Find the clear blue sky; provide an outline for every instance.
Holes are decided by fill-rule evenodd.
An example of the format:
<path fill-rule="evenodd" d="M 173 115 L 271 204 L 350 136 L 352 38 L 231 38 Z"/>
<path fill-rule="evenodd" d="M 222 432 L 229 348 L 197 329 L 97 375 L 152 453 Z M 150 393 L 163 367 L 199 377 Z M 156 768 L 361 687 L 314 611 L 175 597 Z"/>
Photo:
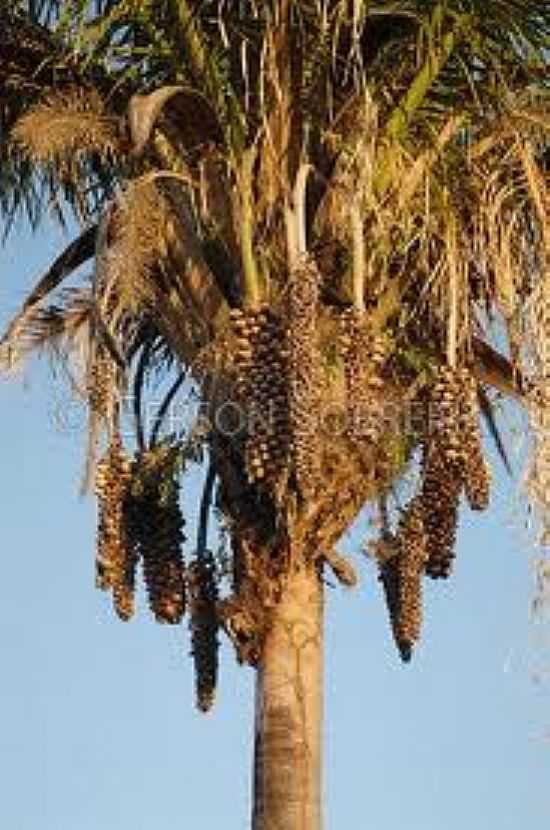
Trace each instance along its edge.
<path fill-rule="evenodd" d="M 238 666 L 225 646 L 217 707 L 207 717 L 194 712 L 187 629 L 154 625 L 143 608 L 137 620 L 124 625 L 113 615 L 108 598 L 94 588 L 94 502 L 77 497 L 84 447 L 77 416 L 69 433 L 56 423 L 56 407 L 66 399 L 53 386 L 46 367 L 37 367 L 16 384 L 0 379 L 0 481 L 2 578 L 0 585 L 0 634 L 2 657 L 0 692 L 0 827 L 12 830 L 215 830 L 242 830 L 248 824 L 251 780 L 252 671 Z M 489 830 L 550 827 L 550 679 L 534 682 L 535 669 L 550 670 L 550 629 L 538 629 L 528 618 L 533 587 L 530 560 L 533 553 L 522 534 L 514 483 L 507 482 L 502 467 L 495 463 L 496 490 L 490 514 L 479 516 L 463 509 L 455 576 L 446 584 L 427 584 L 424 640 L 410 666 L 402 666 L 393 647 L 373 567 L 358 556 L 362 585 L 350 594 L 341 589 L 327 590 L 326 733 L 326 830 Z M 58 230 L 31 237 L 22 229 L 0 253 L 0 323 L 17 308 L 25 288 L 64 243 Z M 343 546 L 358 549 L 358 535 Z"/>

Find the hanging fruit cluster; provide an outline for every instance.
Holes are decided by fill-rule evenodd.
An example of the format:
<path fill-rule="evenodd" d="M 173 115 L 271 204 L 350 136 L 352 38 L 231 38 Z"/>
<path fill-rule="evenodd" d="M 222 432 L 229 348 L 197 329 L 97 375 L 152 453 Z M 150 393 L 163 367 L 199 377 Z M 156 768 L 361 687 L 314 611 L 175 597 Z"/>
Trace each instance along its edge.
<path fill-rule="evenodd" d="M 96 491 L 99 512 L 96 563 L 96 583 L 99 588 L 112 591 L 115 609 L 120 619 L 129 620 L 134 612 L 135 577 L 137 565 L 141 561 L 150 609 L 158 622 L 173 624 L 181 623 L 187 604 L 189 609 L 192 652 L 195 668 L 197 707 L 205 713 L 213 705 L 218 671 L 218 576 L 214 555 L 207 550 L 196 556 L 186 570 L 183 559 L 184 523 L 179 501 L 178 445 L 161 444 L 137 453 L 133 460 L 126 455 L 120 435 L 115 433 L 106 453 L 97 466 Z"/>
<path fill-rule="evenodd" d="M 434 579 L 449 577 L 454 556 L 460 496 L 463 490 L 472 509 L 483 511 L 489 504 L 490 476 L 481 445 L 476 380 L 467 368 L 452 369 L 444 367 L 439 372 L 430 392 L 427 433 L 424 438 L 420 490 L 410 503 L 402 517 L 395 535 L 389 539 L 390 556 L 380 561 L 380 579 L 383 586 L 395 640 L 403 659 L 409 661 L 414 643 L 419 640 L 422 614 L 421 581 L 424 574 Z"/>
<path fill-rule="evenodd" d="M 96 482 L 96 493 L 98 500 L 98 525 L 96 567 L 96 583 L 102 590 L 112 590 L 115 609 L 120 618 L 127 620 L 133 616 L 136 566 L 141 558 L 150 607 L 159 622 L 176 623 L 180 621 L 185 609 L 185 578 L 182 551 L 184 521 L 179 503 L 179 482 L 175 469 L 175 449 L 167 447 L 157 447 L 142 454 L 132 461 L 126 454 L 119 434 L 115 433 L 106 454 L 97 465 Z"/>
<path fill-rule="evenodd" d="M 316 339 L 317 335 L 318 271 L 312 260 L 305 258 L 293 270 L 289 279 L 284 324 L 274 311 L 268 308 L 232 310 L 232 322 L 236 345 L 234 354 L 237 370 L 237 396 L 245 410 L 247 429 L 244 456 L 249 481 L 261 482 L 278 497 L 283 493 L 290 475 L 294 476 L 297 489 L 305 495 L 315 483 L 315 472 L 318 459 L 317 438 L 317 406 L 318 384 L 316 370 L 318 366 Z"/>
<path fill-rule="evenodd" d="M 313 259 L 303 257 L 293 270 L 289 280 L 286 336 L 288 353 L 288 381 L 289 413 L 295 478 L 298 491 L 306 496 L 313 491 L 318 483 L 319 467 L 318 403 L 319 395 L 319 360 L 317 338 L 317 320 L 319 296 L 319 273 Z"/>
<path fill-rule="evenodd" d="M 114 360 L 104 345 L 99 344 L 90 360 L 88 371 L 87 384 L 88 403 L 92 413 L 100 418 L 109 418 L 113 397 L 113 392 L 116 381 L 117 368 Z"/>
<path fill-rule="evenodd" d="M 461 378 L 463 386 L 461 401 L 461 417 L 463 444 L 464 474 L 464 484 L 465 494 L 471 508 L 480 511 L 487 509 L 490 499 L 490 472 L 482 450 L 479 427 L 479 409 L 477 395 L 477 385 L 474 377 L 468 372 L 462 369 Z"/>
<path fill-rule="evenodd" d="M 355 309 L 348 309 L 341 315 L 339 323 L 339 349 L 344 365 L 347 405 L 347 433 L 352 440 L 375 440 L 380 431 L 381 420 L 378 416 L 381 389 L 384 383 L 379 373 L 385 359 L 385 351 L 382 341 L 374 337 L 368 328 L 366 316 Z"/>
<path fill-rule="evenodd" d="M 241 418 L 247 429 L 244 458 L 248 481 L 264 482 L 270 489 L 275 489 L 284 475 L 288 465 L 289 439 L 286 376 L 286 358 L 283 347 L 282 327 L 278 317 L 265 305 L 258 309 L 232 310 L 232 322 L 236 345 L 234 356 L 237 368 L 236 396 Z"/>
<path fill-rule="evenodd" d="M 179 479 L 175 467 L 177 459 L 177 448 L 160 445 L 135 458 L 135 474 L 127 507 L 128 524 L 134 545 L 142 561 L 144 578 L 150 607 L 157 621 L 174 624 L 180 622 L 185 610 L 185 575 L 182 551 L 182 545 L 185 539 L 183 530 L 184 522 L 179 501 Z"/>
<path fill-rule="evenodd" d="M 189 565 L 188 577 L 192 654 L 195 666 L 196 698 L 198 709 L 206 713 L 213 704 L 217 681 L 218 669 L 218 630 L 219 626 L 217 613 L 218 589 L 214 557 L 211 552 L 206 551 Z"/>
<path fill-rule="evenodd" d="M 115 434 L 105 456 L 97 465 L 95 486 L 98 503 L 98 518 L 96 568 L 96 585 L 103 590 L 112 590 L 115 609 L 120 618 L 126 620 L 133 616 L 134 606 L 135 574 L 137 562 L 136 552 L 128 531 L 125 510 L 127 496 L 131 482 L 131 462 L 125 453 L 119 433 Z"/>
<path fill-rule="evenodd" d="M 232 351 L 237 376 L 236 393 L 246 417 L 247 432 L 244 441 L 244 460 L 249 481 L 261 483 L 279 502 L 289 484 L 306 500 L 319 487 L 324 435 L 319 434 L 324 424 L 322 407 L 325 400 L 329 403 L 320 342 L 319 302 L 320 278 L 317 266 L 312 258 L 301 257 L 289 275 L 282 312 L 264 306 L 256 309 L 234 309 L 231 314 L 234 347 Z M 374 441 L 380 434 L 379 402 L 384 382 L 380 372 L 386 359 L 385 345 L 370 332 L 368 316 L 351 308 L 340 314 L 336 328 L 336 348 L 345 378 L 346 398 L 346 434 L 355 441 Z"/>
<path fill-rule="evenodd" d="M 421 498 L 417 496 L 411 502 L 401 518 L 397 534 L 394 556 L 382 565 L 380 576 L 385 592 L 393 634 L 402 658 L 405 662 L 410 659 L 413 645 L 420 637 L 422 618 L 422 571 L 426 562 L 426 535 L 423 519 L 423 507 Z"/>

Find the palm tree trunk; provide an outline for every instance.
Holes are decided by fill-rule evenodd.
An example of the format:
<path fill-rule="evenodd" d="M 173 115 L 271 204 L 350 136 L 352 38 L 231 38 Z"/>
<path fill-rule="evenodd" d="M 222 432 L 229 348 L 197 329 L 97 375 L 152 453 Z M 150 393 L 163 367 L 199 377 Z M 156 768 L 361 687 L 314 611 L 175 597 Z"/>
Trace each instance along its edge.
<path fill-rule="evenodd" d="M 261 662 L 257 672 L 253 810 L 252 823 L 253 830 L 321 830 L 321 742 L 323 655 L 323 592 L 319 570 L 314 566 L 291 573 L 267 636 Z"/>

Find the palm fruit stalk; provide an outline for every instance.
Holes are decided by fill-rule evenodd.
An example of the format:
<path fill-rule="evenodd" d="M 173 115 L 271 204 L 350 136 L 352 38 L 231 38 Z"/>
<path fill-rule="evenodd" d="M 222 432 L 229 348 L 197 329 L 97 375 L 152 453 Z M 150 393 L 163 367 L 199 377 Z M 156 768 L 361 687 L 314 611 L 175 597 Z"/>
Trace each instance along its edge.
<path fill-rule="evenodd" d="M 188 580 L 190 611 L 190 623 L 192 647 L 192 653 L 195 669 L 196 701 L 198 709 L 205 713 L 213 706 L 218 674 L 218 631 L 219 623 L 217 613 L 218 591 L 215 562 L 211 552 L 205 551 L 190 564 L 188 571 Z"/>

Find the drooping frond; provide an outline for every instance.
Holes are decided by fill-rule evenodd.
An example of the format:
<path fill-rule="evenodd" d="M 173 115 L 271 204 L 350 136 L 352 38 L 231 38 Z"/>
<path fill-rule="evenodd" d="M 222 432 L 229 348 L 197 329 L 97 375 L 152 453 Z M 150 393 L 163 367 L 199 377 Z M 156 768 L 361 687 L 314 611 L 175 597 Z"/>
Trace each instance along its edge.
<path fill-rule="evenodd" d="M 69 368 L 73 363 L 75 388 L 79 388 L 78 374 L 82 372 L 82 365 L 86 358 L 90 333 L 93 323 L 93 299 L 89 288 L 71 288 L 61 293 L 58 303 L 42 308 L 35 308 L 27 314 L 19 326 L 16 337 L 12 337 L 9 343 L 3 345 L 9 369 L 16 369 L 21 361 L 35 353 L 47 352 L 53 359 L 61 362 Z"/>
<path fill-rule="evenodd" d="M 224 302 L 205 259 L 185 187 L 168 172 L 145 176 L 130 182 L 113 202 L 103 218 L 104 230 L 98 254 L 98 278 L 101 283 L 98 290 L 105 297 L 110 297 L 113 305 L 111 312 L 116 317 L 123 313 L 145 311 L 152 316 L 180 359 L 187 363 L 191 362 L 198 346 L 202 343 Z"/>
<path fill-rule="evenodd" d="M 28 319 L 36 314 L 36 310 L 45 298 L 60 285 L 62 281 L 93 256 L 95 245 L 96 227 L 92 226 L 85 231 L 65 249 L 61 255 L 57 257 L 46 273 L 38 282 L 28 295 L 21 310 L 11 322 L 0 342 L 0 352 L 3 362 L 7 365 L 16 357 L 18 350 L 17 342 L 21 331 L 25 326 Z"/>

